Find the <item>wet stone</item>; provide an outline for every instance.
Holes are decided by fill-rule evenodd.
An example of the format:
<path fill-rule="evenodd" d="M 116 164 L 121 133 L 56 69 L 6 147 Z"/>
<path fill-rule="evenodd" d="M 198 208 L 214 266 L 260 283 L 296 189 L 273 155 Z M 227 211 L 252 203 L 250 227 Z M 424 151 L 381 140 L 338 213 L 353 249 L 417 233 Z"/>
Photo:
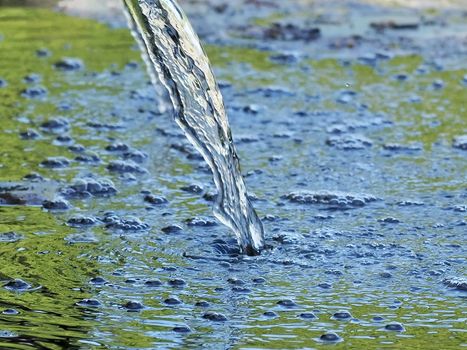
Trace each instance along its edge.
<path fill-rule="evenodd" d="M 21 91 L 21 96 L 27 98 L 33 99 L 36 98 L 40 98 L 46 96 L 48 92 L 46 88 L 39 86 L 35 86 L 37 87 L 29 87 Z"/>
<path fill-rule="evenodd" d="M 106 224 L 107 229 L 108 228 L 127 231 L 136 231 L 147 230 L 149 229 L 149 225 L 143 222 L 139 219 L 133 216 L 120 217 L 113 213 L 107 213 L 103 219 Z"/>
<path fill-rule="evenodd" d="M 92 243 L 96 243 L 99 241 L 95 235 L 91 232 L 85 232 L 81 233 L 73 233 L 64 238 L 68 243 L 72 244 L 76 244 L 85 243 L 85 244 Z"/>
<path fill-rule="evenodd" d="M 31 73 L 23 78 L 24 82 L 29 83 L 36 83 L 41 81 L 41 77 L 40 75 L 35 73 Z"/>
<path fill-rule="evenodd" d="M 144 201 L 153 205 L 159 205 L 168 203 L 167 199 L 161 196 L 157 196 L 152 194 L 149 194 L 144 197 Z"/>
<path fill-rule="evenodd" d="M 66 119 L 62 118 L 53 118 L 55 119 L 50 119 L 46 121 L 41 124 L 41 128 L 47 131 L 52 132 L 60 132 L 65 131 L 69 129 L 69 123 Z"/>
<path fill-rule="evenodd" d="M 256 284 L 262 284 L 266 283 L 266 279 L 262 278 L 263 277 L 260 277 L 252 279 L 252 282 Z"/>
<path fill-rule="evenodd" d="M 3 88 L 7 86 L 7 82 L 3 79 L 0 79 L 0 88 Z"/>
<path fill-rule="evenodd" d="M 128 310 L 126 311 L 132 312 L 136 312 L 141 310 L 145 307 L 140 302 L 134 301 L 129 301 L 122 306 L 126 309 Z"/>
<path fill-rule="evenodd" d="M 67 148 L 72 152 L 77 153 L 81 153 L 85 151 L 85 147 L 83 145 L 79 144 L 74 144 L 76 145 L 71 145 Z"/>
<path fill-rule="evenodd" d="M 186 285 L 186 282 L 182 279 L 173 279 L 168 281 L 168 284 L 173 287 L 182 287 Z"/>
<path fill-rule="evenodd" d="M 275 318 L 279 316 L 278 315 L 276 312 L 272 311 L 267 311 L 263 313 L 263 316 L 271 318 Z"/>
<path fill-rule="evenodd" d="M 174 297 L 171 297 L 164 300 L 164 302 L 165 304 L 170 305 L 178 305 L 182 303 L 179 299 Z"/>
<path fill-rule="evenodd" d="M 269 27 L 265 28 L 260 32 L 252 31 L 252 36 L 268 40 L 295 41 L 303 41 L 307 42 L 316 40 L 321 37 L 321 33 L 320 29 L 315 27 L 311 28 L 302 28 L 296 25 L 289 23 L 285 24 L 277 23 L 272 23 Z"/>
<path fill-rule="evenodd" d="M 125 152 L 129 150 L 130 148 L 127 144 L 121 143 L 114 143 L 109 145 L 105 147 L 105 149 L 110 152 Z"/>
<path fill-rule="evenodd" d="M 207 312 L 201 317 L 204 319 L 215 322 L 225 322 L 227 321 L 227 317 L 220 313 L 212 312 Z"/>
<path fill-rule="evenodd" d="M 300 313 L 299 316 L 300 318 L 305 319 L 315 319 L 317 318 L 315 314 L 310 312 L 306 312 L 304 313 Z"/>
<path fill-rule="evenodd" d="M 216 221 L 205 218 L 199 217 L 195 217 L 186 220 L 186 224 L 189 226 L 208 227 L 216 226 L 217 224 L 217 222 Z"/>
<path fill-rule="evenodd" d="M 208 302 L 204 301 L 199 301 L 195 303 L 196 308 L 197 307 L 206 308 L 210 306 L 210 304 Z"/>
<path fill-rule="evenodd" d="M 232 292 L 238 293 L 242 293 L 246 294 L 247 293 L 251 293 L 251 289 L 243 287 L 232 287 Z"/>
<path fill-rule="evenodd" d="M 33 129 L 28 129 L 28 130 L 21 132 L 20 135 L 21 139 L 26 140 L 34 140 L 40 138 L 41 135 L 35 130 Z"/>
<path fill-rule="evenodd" d="M 74 71 L 82 69 L 84 66 L 82 60 L 75 58 L 62 58 L 62 59 L 55 63 L 54 66 L 56 69 L 64 71 Z"/>
<path fill-rule="evenodd" d="M 386 325 L 385 328 L 385 330 L 399 332 L 404 332 L 405 330 L 405 329 L 402 324 L 395 322 L 396 323 L 391 323 Z"/>
<path fill-rule="evenodd" d="M 43 48 L 36 50 L 36 55 L 39 57 L 47 57 L 51 56 L 51 52 L 47 49 Z"/>
<path fill-rule="evenodd" d="M 90 226 L 95 225 L 99 222 L 98 221 L 97 219 L 93 217 L 80 215 L 78 215 L 69 219 L 67 222 L 68 225 L 74 227 Z"/>
<path fill-rule="evenodd" d="M 277 302 L 277 305 L 287 308 L 293 308 L 297 306 L 297 304 L 293 301 L 289 299 L 285 299 Z"/>
<path fill-rule="evenodd" d="M 65 168 L 69 166 L 70 164 L 70 160 L 64 157 L 50 157 L 45 160 L 41 162 L 41 166 L 45 167 L 46 168 Z"/>
<path fill-rule="evenodd" d="M 98 285 L 102 285 L 107 283 L 107 281 L 103 278 L 99 276 L 93 278 L 89 281 L 91 284 Z"/>
<path fill-rule="evenodd" d="M 101 161 L 101 159 L 96 153 L 92 152 L 86 152 L 88 153 L 78 155 L 74 160 L 82 163 L 100 163 Z"/>
<path fill-rule="evenodd" d="M 54 142 L 54 144 L 60 145 L 64 145 L 69 144 L 73 142 L 73 140 L 70 136 L 66 135 L 60 135 L 58 136 L 57 136 Z"/>
<path fill-rule="evenodd" d="M 11 316 L 18 315 L 20 312 L 14 309 L 6 309 L 2 311 L 3 316 L 4 315 L 7 315 Z"/>
<path fill-rule="evenodd" d="M 32 287 L 31 285 L 24 281 L 20 279 L 15 279 L 13 280 L 12 280 L 3 285 L 4 288 L 10 291 L 15 291 L 19 292 L 26 291 L 30 290 Z"/>
<path fill-rule="evenodd" d="M 22 235 L 12 231 L 8 231 L 10 232 L 6 232 L 0 233 L 0 243 L 13 243 L 21 240 L 23 237 Z"/>
<path fill-rule="evenodd" d="M 326 141 L 326 144 L 341 150 L 359 150 L 367 148 L 372 146 L 373 142 L 369 139 L 362 135 L 352 134 L 354 135 L 337 135 L 329 137 Z"/>
<path fill-rule="evenodd" d="M 384 318 L 380 316 L 375 316 L 371 319 L 376 322 L 380 322 L 384 321 Z"/>
<path fill-rule="evenodd" d="M 333 314 L 332 318 L 338 320 L 349 320 L 353 317 L 352 316 L 349 312 L 345 311 L 341 311 Z"/>
<path fill-rule="evenodd" d="M 419 151 L 423 149 L 423 148 L 422 144 L 416 143 L 406 145 L 394 143 L 388 143 L 383 145 L 383 149 L 388 151 L 399 152 L 406 152 Z"/>
<path fill-rule="evenodd" d="M 60 198 L 56 198 L 52 200 L 47 200 L 42 203 L 42 207 L 45 209 L 50 210 L 67 210 L 71 208 L 71 206 L 69 202 L 64 199 Z"/>
<path fill-rule="evenodd" d="M 86 178 L 77 179 L 72 185 L 61 190 L 62 195 L 68 198 L 84 198 L 92 196 L 109 196 L 118 193 L 112 181 L 108 179 L 104 178 L 100 178 L 84 177 Z"/>
<path fill-rule="evenodd" d="M 159 280 L 147 280 L 149 281 L 145 281 L 144 284 L 147 287 L 160 287 L 162 284 L 163 283 Z"/>
<path fill-rule="evenodd" d="M 460 135 L 462 136 L 458 136 L 453 139 L 453 147 L 459 149 L 463 150 L 467 150 L 467 135 Z"/>
<path fill-rule="evenodd" d="M 226 280 L 228 281 L 227 282 L 232 285 L 241 286 L 245 284 L 246 283 L 242 280 L 234 278 L 230 278 Z"/>
<path fill-rule="evenodd" d="M 86 307 L 97 307 L 101 306 L 101 304 L 98 300 L 94 299 L 84 299 L 76 303 L 77 306 Z"/>
<path fill-rule="evenodd" d="M 137 163 L 142 163 L 148 158 L 148 154 L 144 152 L 136 150 L 131 150 L 133 151 L 125 152 L 123 155 L 124 159 L 133 161 Z"/>
<path fill-rule="evenodd" d="M 187 192 L 197 194 L 199 194 L 203 192 L 203 187 L 199 185 L 195 184 L 191 184 L 191 185 L 181 187 L 181 190 Z"/>
<path fill-rule="evenodd" d="M 42 181 L 45 179 L 39 174 L 34 172 L 29 174 L 28 174 L 23 177 L 23 180 L 32 181 Z"/>
<path fill-rule="evenodd" d="M 162 231 L 163 232 L 168 234 L 171 233 L 178 233 L 184 230 L 183 229 L 181 226 L 173 224 L 165 227 L 161 229 Z"/>
<path fill-rule="evenodd" d="M 395 224 L 400 223 L 400 220 L 392 217 L 386 217 L 388 218 L 378 219 L 378 222 L 384 223 Z"/>
<path fill-rule="evenodd" d="M 173 328 L 173 331 L 176 333 L 189 333 L 193 331 L 189 328 L 190 327 L 185 326 L 177 326 Z"/>
<path fill-rule="evenodd" d="M 321 204 L 330 206 L 333 209 L 346 209 L 362 207 L 368 203 L 376 201 L 378 199 L 372 195 L 362 194 L 357 194 L 340 192 L 320 191 L 313 192 L 311 191 L 296 191 L 288 194 L 283 197 L 294 203 L 305 204 Z"/>
<path fill-rule="evenodd" d="M 117 160 L 113 161 L 112 161 L 108 164 L 107 169 L 112 172 L 123 173 L 144 174 L 148 171 L 137 164 L 132 161 L 128 161 Z"/>
<path fill-rule="evenodd" d="M 379 272 L 379 276 L 382 278 L 387 279 L 394 277 L 393 276 L 391 273 L 387 272 L 382 272 L 380 274 Z"/>
<path fill-rule="evenodd" d="M 443 280 L 443 284 L 450 288 L 453 288 L 462 291 L 467 291 L 467 278 L 459 277 L 450 277 Z"/>
<path fill-rule="evenodd" d="M 320 340 L 324 342 L 329 342 L 333 343 L 342 341 L 342 338 L 337 335 L 336 333 L 330 332 L 328 333 L 326 333 L 320 336 Z"/>

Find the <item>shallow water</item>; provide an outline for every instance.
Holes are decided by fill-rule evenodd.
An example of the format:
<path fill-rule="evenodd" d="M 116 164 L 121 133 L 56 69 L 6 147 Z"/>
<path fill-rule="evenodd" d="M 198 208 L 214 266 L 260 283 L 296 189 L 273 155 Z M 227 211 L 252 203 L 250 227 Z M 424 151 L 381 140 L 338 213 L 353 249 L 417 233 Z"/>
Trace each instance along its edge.
<path fill-rule="evenodd" d="M 453 138 L 465 134 L 466 61 L 460 53 L 419 49 L 418 54 L 366 61 L 359 58 L 361 49 L 337 51 L 324 47 L 319 53 L 332 52 L 319 60 L 308 57 L 284 61 L 282 43 L 268 40 L 258 44 L 276 47 L 277 51 L 259 50 L 253 37 L 247 49 L 238 35 L 217 40 L 206 32 L 207 50 L 221 84 L 247 183 L 268 233 L 267 242 L 274 248 L 257 258 L 238 256 L 234 237 L 211 217 L 211 203 L 205 193 L 215 190 L 208 170 L 165 111 L 167 102 L 156 100 L 130 32 L 120 29 L 115 30 L 89 20 L 71 18 L 44 10 L 0 8 L 0 79 L 5 82 L 0 90 L 1 134 L 0 203 L 38 204 L 37 206 L 0 206 L 0 349 L 75 349 L 228 348 L 237 349 L 329 348 L 320 338 L 325 332 L 334 332 L 341 338 L 332 348 L 455 349 L 465 346 L 465 284 L 456 286 L 456 277 L 465 283 L 466 151 L 453 146 Z M 70 209 L 45 211 L 40 204 L 57 196 L 67 200 Z M 69 64 L 53 65 L 64 57 L 80 58 L 84 66 Z M 32 171 L 39 173 L 49 181 L 21 180 Z M 68 157 L 70 164 L 62 160 L 40 164 L 48 157 Z M 35 50 L 46 47 L 51 55 L 38 57 Z M 194 8 L 186 6 L 201 33 Z M 33 128 L 40 136 L 30 139 L 34 133 L 19 134 Z M 61 117 L 67 120 L 48 124 L 44 121 Z M 55 201 L 50 207 L 68 204 Z"/>

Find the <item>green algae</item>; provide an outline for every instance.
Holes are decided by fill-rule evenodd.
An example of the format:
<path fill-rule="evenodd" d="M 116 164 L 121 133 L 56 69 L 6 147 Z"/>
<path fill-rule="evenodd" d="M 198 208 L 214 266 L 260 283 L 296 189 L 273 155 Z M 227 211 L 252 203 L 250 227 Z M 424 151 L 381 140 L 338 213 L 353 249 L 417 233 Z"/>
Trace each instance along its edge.
<path fill-rule="evenodd" d="M 66 96 L 71 89 L 77 95 L 81 90 L 92 88 L 82 82 L 84 75 L 105 70 L 120 69 L 131 60 L 139 60 L 139 53 L 130 49 L 135 45 L 129 31 L 121 29 L 117 30 L 91 20 L 78 19 L 52 12 L 48 10 L 0 7 L 0 32 L 3 38 L 0 42 L 2 57 L 0 64 L 0 78 L 6 80 L 7 86 L 0 89 L 0 118 L 3 130 L 9 132 L 6 137 L 4 132 L 0 137 L 2 158 L 0 170 L 0 180 L 18 180 L 31 171 L 36 170 L 38 165 L 45 157 L 56 156 L 72 156 L 65 148 L 53 147 L 46 141 L 23 142 L 18 133 L 32 127 L 37 128 L 42 121 L 61 116 L 70 117 L 71 112 L 58 109 L 57 104 L 49 101 Z M 65 57 L 77 57 L 83 61 L 86 70 L 75 73 L 75 83 L 71 84 L 66 74 L 55 69 L 53 64 Z M 22 91 L 29 86 L 22 79 L 33 72 L 41 77 L 39 85 L 43 86 L 49 91 L 45 99 L 27 99 L 21 96 Z M 50 51 L 50 56 L 38 58 L 36 51 L 45 48 Z M 30 121 L 29 125 L 18 123 L 18 118 L 26 116 Z M 112 93 L 118 90 L 110 91 L 106 87 L 94 86 L 101 91 Z M 74 114 L 81 111 L 73 110 Z"/>

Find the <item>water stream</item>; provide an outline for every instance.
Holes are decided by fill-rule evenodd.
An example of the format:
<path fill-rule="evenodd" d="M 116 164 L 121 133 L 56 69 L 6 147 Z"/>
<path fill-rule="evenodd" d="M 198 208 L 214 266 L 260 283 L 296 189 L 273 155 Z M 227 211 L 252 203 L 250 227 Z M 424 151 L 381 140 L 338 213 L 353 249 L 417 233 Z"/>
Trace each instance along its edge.
<path fill-rule="evenodd" d="M 250 255 L 257 255 L 264 246 L 264 234 L 262 224 L 249 200 L 245 184 L 240 171 L 239 159 L 236 152 L 222 98 L 207 57 L 202 48 L 198 38 L 188 20 L 178 5 L 172 0 L 125 0 L 126 7 L 131 28 L 144 53 L 154 85 L 158 86 L 159 79 L 168 90 L 174 109 L 174 118 L 192 144 L 196 147 L 212 170 L 215 184 L 218 192 L 214 208 L 215 216 L 234 231 L 242 251 Z"/>

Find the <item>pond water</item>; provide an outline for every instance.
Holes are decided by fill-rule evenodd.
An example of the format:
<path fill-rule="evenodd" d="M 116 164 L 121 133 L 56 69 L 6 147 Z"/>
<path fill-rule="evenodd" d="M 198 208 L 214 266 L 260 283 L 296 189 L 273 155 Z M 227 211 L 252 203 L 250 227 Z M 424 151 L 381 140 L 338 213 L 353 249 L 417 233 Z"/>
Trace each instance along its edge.
<path fill-rule="evenodd" d="M 465 15 L 457 9 L 405 9 L 353 3 L 330 8 L 325 2 L 234 1 L 213 5 L 181 1 L 201 36 L 221 87 L 251 198 L 264 223 L 269 250 L 256 258 L 239 255 L 234 236 L 211 216 L 214 187 L 209 170 L 170 117 L 168 99 L 154 93 L 136 45 L 127 28 L 113 29 L 94 20 L 72 17 L 45 9 L 0 6 L 0 349 L 196 349 L 323 349 L 458 349 L 466 346 L 466 277 L 465 273 L 467 212 L 467 127 L 467 52 Z"/>

